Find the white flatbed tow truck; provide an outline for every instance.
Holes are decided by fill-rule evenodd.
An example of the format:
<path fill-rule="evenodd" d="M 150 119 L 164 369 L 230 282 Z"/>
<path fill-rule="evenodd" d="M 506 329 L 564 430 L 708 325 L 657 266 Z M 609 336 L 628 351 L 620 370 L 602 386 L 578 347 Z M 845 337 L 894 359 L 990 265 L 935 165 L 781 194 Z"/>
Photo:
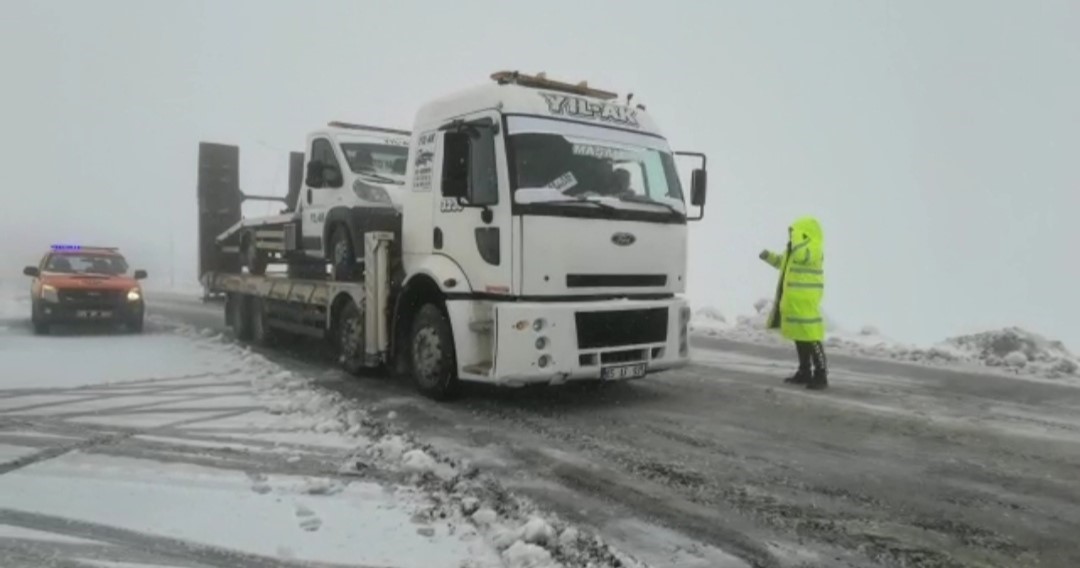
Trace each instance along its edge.
<path fill-rule="evenodd" d="M 241 220 L 237 147 L 210 143 L 200 145 L 200 274 L 206 293 L 225 295 L 227 321 L 239 338 L 269 344 L 282 333 L 298 333 L 332 340 L 344 369 L 354 373 L 378 369 L 411 376 L 422 393 L 437 399 L 449 398 L 463 379 L 509 386 L 577 380 L 626 380 L 687 364 L 690 310 L 685 299 L 687 223 L 703 217 L 706 186 L 705 155 L 692 152 L 673 152 L 643 107 L 619 103 L 614 93 L 515 72 L 499 72 L 491 83 L 435 100 L 419 110 L 412 132 L 335 123 L 309 136 L 305 153 L 292 153 L 287 210 L 272 217 Z M 700 160 L 685 196 L 675 165 L 677 156 Z M 286 275 L 266 271 L 270 263 L 288 264 Z"/>

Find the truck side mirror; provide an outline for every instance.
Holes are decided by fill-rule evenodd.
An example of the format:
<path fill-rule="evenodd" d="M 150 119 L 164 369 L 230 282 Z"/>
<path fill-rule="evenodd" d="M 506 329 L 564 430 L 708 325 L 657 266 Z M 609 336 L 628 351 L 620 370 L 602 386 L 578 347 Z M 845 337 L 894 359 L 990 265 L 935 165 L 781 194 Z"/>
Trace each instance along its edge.
<path fill-rule="evenodd" d="M 707 176 L 707 171 L 703 169 L 693 169 L 691 177 L 691 206 L 704 207 L 706 200 Z"/>
<path fill-rule="evenodd" d="M 136 280 L 140 280 L 145 279 L 148 277 L 147 271 L 139 269 L 141 270 L 135 270 L 133 275 Z"/>
<path fill-rule="evenodd" d="M 41 274 L 38 268 L 33 266 L 26 266 L 23 271 L 23 275 L 31 277 L 37 277 Z"/>
<path fill-rule="evenodd" d="M 442 196 L 456 198 L 460 201 L 468 197 L 470 138 L 466 131 L 449 131 L 445 133 L 443 148 L 444 152 L 443 167 L 441 184 Z"/>

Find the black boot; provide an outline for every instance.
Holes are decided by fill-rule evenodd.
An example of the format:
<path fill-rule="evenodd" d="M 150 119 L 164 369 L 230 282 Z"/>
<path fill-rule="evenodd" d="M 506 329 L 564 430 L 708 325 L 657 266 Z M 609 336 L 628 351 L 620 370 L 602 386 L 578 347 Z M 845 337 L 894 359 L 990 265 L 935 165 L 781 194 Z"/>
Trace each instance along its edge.
<path fill-rule="evenodd" d="M 797 384 L 808 385 L 813 377 L 809 369 L 800 368 L 794 375 L 783 380 L 784 382 L 790 384 Z"/>
<path fill-rule="evenodd" d="M 809 382 L 806 383 L 806 388 L 813 390 L 825 390 L 828 386 L 827 371 L 824 369 L 816 369 L 810 378 Z"/>

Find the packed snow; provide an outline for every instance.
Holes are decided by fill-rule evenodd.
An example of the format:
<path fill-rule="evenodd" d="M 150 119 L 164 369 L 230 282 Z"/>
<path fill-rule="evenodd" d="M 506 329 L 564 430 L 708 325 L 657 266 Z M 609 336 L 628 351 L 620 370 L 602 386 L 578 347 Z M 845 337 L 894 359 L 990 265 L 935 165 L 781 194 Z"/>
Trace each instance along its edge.
<path fill-rule="evenodd" d="M 529 568 L 643 566 L 593 536 L 537 508 L 532 502 L 508 492 L 473 464 L 455 462 L 393 425 L 392 416 L 370 412 L 362 404 L 318 387 L 310 380 L 216 333 L 152 318 L 144 335 L 99 333 L 36 337 L 28 329 L 29 302 L 12 294 L 0 295 L 0 410 L 18 422 L 0 425 L 0 466 L 11 470 L 0 476 L 0 511 L 16 511 L 32 520 L 22 524 L 0 513 L 0 528 L 9 533 L 51 529 L 60 539 L 70 532 L 54 528 L 68 522 L 84 523 L 89 534 L 121 529 L 133 543 L 163 539 L 181 541 L 193 550 L 188 563 L 226 553 L 291 561 L 409 567 Z M 95 559 L 119 564 L 132 558 L 106 555 Z M 50 426 L 39 433 L 25 426 L 40 423 Z"/>
<path fill-rule="evenodd" d="M 1080 376 L 1080 358 L 1069 351 L 1061 342 L 1048 339 L 1038 334 L 1016 327 L 1012 327 L 950 338 L 930 346 L 917 346 L 896 341 L 882 334 L 875 326 L 867 325 L 854 332 L 840 326 L 826 314 L 826 345 L 831 349 L 841 353 L 939 366 L 954 366 L 958 364 L 972 364 L 1014 374 L 1051 379 Z M 772 307 L 772 300 L 762 299 L 754 303 L 752 315 L 739 315 L 732 323 L 719 309 L 711 307 L 698 308 L 694 313 L 691 326 L 695 334 L 763 344 L 781 344 L 786 343 L 777 332 L 766 329 L 766 323 Z"/>

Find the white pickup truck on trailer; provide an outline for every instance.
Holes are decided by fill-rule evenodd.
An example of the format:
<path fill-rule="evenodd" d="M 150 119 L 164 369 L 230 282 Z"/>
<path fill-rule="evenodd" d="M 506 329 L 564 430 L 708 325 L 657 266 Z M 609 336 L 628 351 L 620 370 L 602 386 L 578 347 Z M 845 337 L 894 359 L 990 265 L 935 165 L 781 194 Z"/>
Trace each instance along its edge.
<path fill-rule="evenodd" d="M 242 220 L 239 207 L 246 197 L 239 188 L 237 147 L 206 143 L 200 146 L 200 276 L 207 292 L 225 294 L 227 320 L 240 338 L 266 342 L 282 331 L 332 339 L 344 367 L 351 372 L 383 368 L 412 376 L 421 392 L 438 399 L 450 396 L 460 380 L 515 386 L 589 379 L 616 380 L 635 378 L 687 364 L 690 310 L 686 301 L 687 222 L 703 218 L 706 190 L 705 155 L 673 151 L 643 107 L 619 103 L 614 93 L 515 72 L 499 72 L 491 83 L 435 100 L 420 109 L 411 132 L 335 123 L 309 136 L 305 153 L 292 153 L 287 209 L 273 218 Z M 679 154 L 699 161 L 686 196 L 675 165 Z M 288 264 L 287 274 L 267 273 L 267 263 Z"/>

